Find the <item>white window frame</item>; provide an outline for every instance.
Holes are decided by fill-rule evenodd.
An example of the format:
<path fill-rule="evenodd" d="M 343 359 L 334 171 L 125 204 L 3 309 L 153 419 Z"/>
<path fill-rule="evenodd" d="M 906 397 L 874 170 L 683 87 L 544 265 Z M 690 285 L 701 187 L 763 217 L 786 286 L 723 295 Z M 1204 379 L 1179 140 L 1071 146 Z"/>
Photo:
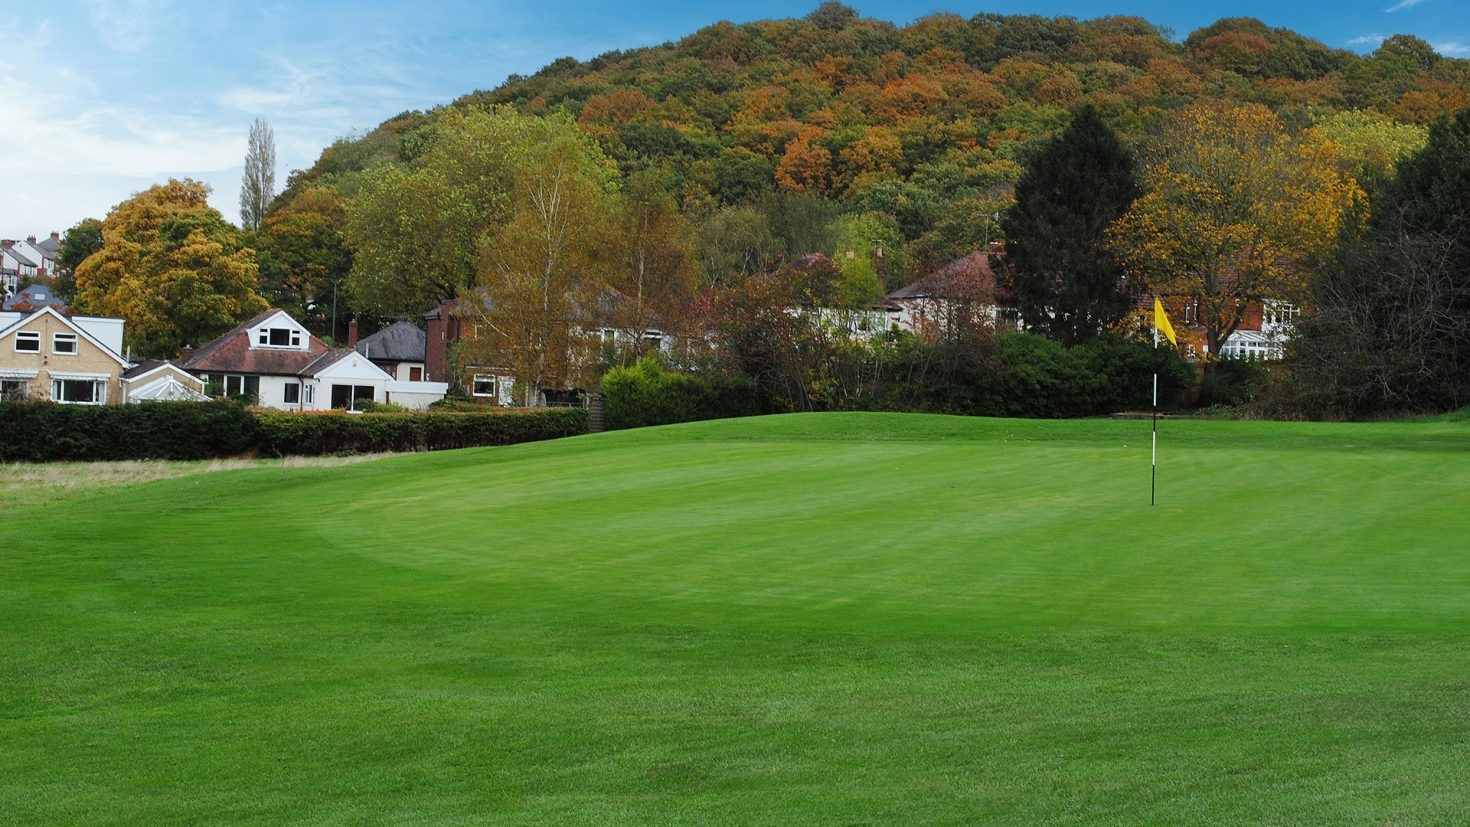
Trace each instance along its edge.
<path fill-rule="evenodd" d="M 315 383 L 310 383 L 302 381 L 302 399 L 304 405 L 314 405 L 314 395 Z"/>
<path fill-rule="evenodd" d="M 95 405 L 105 405 L 107 401 L 107 387 L 108 383 L 104 380 L 71 378 L 65 377 L 54 377 L 51 381 L 51 397 L 52 401 L 62 404 Z M 90 382 L 93 386 L 93 399 L 89 401 L 79 401 L 64 399 L 61 391 L 66 382 Z"/>
<path fill-rule="evenodd" d="M 283 384 L 283 403 L 293 405 L 299 405 L 301 398 L 301 382 L 288 381 Z M 291 399 L 292 391 L 295 391 L 295 399 Z"/>
<path fill-rule="evenodd" d="M 302 339 L 300 330 L 293 327 L 262 327 L 257 329 L 255 347 L 279 349 L 302 349 Z M 272 344 L 272 334 L 277 331 L 282 331 L 286 333 L 287 344 Z"/>
<path fill-rule="evenodd" d="M 494 374 L 472 374 L 471 395 L 477 398 L 487 398 L 498 399 L 500 387 L 500 377 Z M 490 393 L 481 393 L 476 390 L 476 386 L 483 381 L 490 381 L 492 389 Z"/>
<path fill-rule="evenodd" d="M 55 355 L 76 356 L 79 354 L 79 337 L 76 333 L 53 332 L 51 348 L 51 352 Z M 58 343 L 64 341 L 70 341 L 72 346 L 70 351 L 62 350 L 58 348 Z"/>
<path fill-rule="evenodd" d="M 30 353 L 41 354 L 41 334 L 36 331 L 18 331 L 14 337 L 14 347 L 16 352 L 21 353 Z M 29 342 L 34 342 L 35 346 L 33 350 L 19 347 L 22 340 Z"/>

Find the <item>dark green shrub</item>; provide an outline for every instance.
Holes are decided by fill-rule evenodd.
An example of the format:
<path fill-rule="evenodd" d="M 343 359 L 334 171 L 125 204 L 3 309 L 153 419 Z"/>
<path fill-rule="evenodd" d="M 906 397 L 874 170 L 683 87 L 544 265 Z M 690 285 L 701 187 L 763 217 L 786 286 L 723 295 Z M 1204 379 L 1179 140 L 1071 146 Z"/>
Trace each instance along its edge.
<path fill-rule="evenodd" d="M 437 450 L 538 441 L 586 433 L 588 429 L 588 412 L 579 408 L 556 408 L 527 411 L 463 413 L 459 412 L 387 413 L 352 414 L 339 412 L 310 413 L 264 412 L 257 413 L 260 451 L 275 455 L 300 455 Z"/>
<path fill-rule="evenodd" d="M 606 425 L 609 430 L 753 415 L 761 411 L 753 383 L 746 381 L 731 381 L 719 376 L 668 371 L 653 357 L 645 357 L 632 367 L 614 368 L 602 378 L 602 392 Z"/>
<path fill-rule="evenodd" d="M 332 413 L 254 412 L 228 402 L 153 402 L 131 405 L 91 406 L 28 402 L 0 404 L 0 461 L 19 461 L 167 459 L 182 460 L 237 455 L 258 451 L 274 455 L 433 450 L 536 441 L 586 433 L 589 427 L 585 409 L 548 409 L 532 411 L 459 413 Z"/>
<path fill-rule="evenodd" d="M 183 460 L 236 455 L 250 451 L 257 442 L 256 418 L 243 407 L 229 402 L 150 402 L 141 404 L 101 406 L 65 405 L 46 402 L 0 403 L 0 460 L 19 461 L 164 459 Z"/>
<path fill-rule="evenodd" d="M 1214 404 L 1232 407 L 1246 405 L 1262 399 L 1271 380 L 1271 367 L 1266 361 L 1229 357 L 1218 360 L 1214 373 L 1214 385 L 1209 395 Z"/>

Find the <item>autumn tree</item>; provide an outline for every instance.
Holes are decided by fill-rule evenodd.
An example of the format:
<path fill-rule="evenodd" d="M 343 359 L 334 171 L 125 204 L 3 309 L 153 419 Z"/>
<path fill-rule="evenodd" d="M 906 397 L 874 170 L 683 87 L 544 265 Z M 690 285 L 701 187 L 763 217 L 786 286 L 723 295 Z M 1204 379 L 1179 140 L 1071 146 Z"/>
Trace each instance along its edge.
<path fill-rule="evenodd" d="M 474 283 L 463 291 L 458 313 L 475 330 L 458 355 L 462 363 L 508 368 L 514 376 L 523 404 L 536 404 L 542 389 L 569 387 L 590 382 L 593 369 L 592 349 L 605 289 L 597 274 L 599 247 L 608 239 L 613 167 L 593 141 L 567 118 L 546 118 L 522 124 L 520 139 L 507 146 L 506 220 L 489 227 Z"/>
<path fill-rule="evenodd" d="M 608 286 L 608 323 L 633 344 L 616 355 L 623 364 L 630 364 L 647 350 L 650 331 L 688 335 L 687 316 L 700 276 L 693 234 L 659 176 L 648 172 L 631 177 L 616 205 L 611 237 L 603 249 Z"/>
<path fill-rule="evenodd" d="M 1132 155 L 1091 106 L 1080 107 L 1067 128 L 1028 159 L 1015 191 L 1015 203 L 1004 213 L 999 226 L 1005 241 L 1005 256 L 997 261 L 1003 281 L 1027 328 L 1069 344 L 1077 344 L 1107 330 L 1132 309 L 1138 292 L 1107 245 L 1107 228 L 1121 217 L 1139 195 Z"/>
<path fill-rule="evenodd" d="M 261 225 L 255 239 L 259 262 L 261 291 L 274 307 L 286 309 L 317 333 L 328 333 L 337 341 L 348 316 L 343 300 L 339 311 L 339 287 L 350 272 L 353 258 L 342 231 L 345 215 L 342 199 L 332 190 L 321 186 L 301 190 L 288 204 L 269 215 Z"/>
<path fill-rule="evenodd" d="M 128 343 L 146 357 L 172 357 L 185 344 L 202 344 L 268 305 L 256 291 L 258 268 L 254 250 L 245 246 L 241 234 L 208 205 L 209 186 L 186 178 L 154 186 L 115 206 L 103 221 L 103 247 L 77 265 L 75 306 L 84 312 L 125 318 Z"/>
<path fill-rule="evenodd" d="M 1199 301 L 1207 352 L 1206 386 L 1213 380 L 1215 357 L 1242 322 L 1248 302 L 1274 299 L 1300 302 L 1306 296 L 1309 278 L 1333 249 L 1347 213 L 1361 193 L 1356 183 L 1342 172 L 1334 146 L 1311 128 L 1293 135 L 1276 115 L 1261 106 L 1199 105 L 1182 111 L 1148 155 L 1143 176 L 1145 193 L 1109 231 L 1111 249 L 1129 272 L 1156 294 L 1187 296 Z"/>
<path fill-rule="evenodd" d="M 257 230 L 265 218 L 268 207 L 274 194 L 276 155 L 273 131 L 269 124 L 260 118 L 256 118 L 249 131 L 240 198 L 242 226 L 249 230 Z"/>

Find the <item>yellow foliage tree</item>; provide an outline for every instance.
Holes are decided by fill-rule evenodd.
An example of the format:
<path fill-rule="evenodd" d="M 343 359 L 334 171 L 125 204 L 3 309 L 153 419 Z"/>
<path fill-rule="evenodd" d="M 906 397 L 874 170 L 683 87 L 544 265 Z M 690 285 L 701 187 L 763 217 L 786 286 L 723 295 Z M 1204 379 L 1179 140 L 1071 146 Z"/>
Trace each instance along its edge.
<path fill-rule="evenodd" d="M 1225 340 L 1241 325 L 1247 302 L 1272 299 L 1300 300 L 1320 259 L 1333 249 L 1350 208 L 1362 193 L 1356 182 L 1341 170 L 1336 146 L 1314 129 L 1292 134 L 1275 114 L 1261 106 L 1198 105 L 1182 111 L 1145 161 L 1144 194 L 1109 230 L 1109 245 L 1130 274 L 1141 279 L 1156 294 L 1187 296 L 1199 300 L 1208 354 L 1218 355 Z"/>
<path fill-rule="evenodd" d="M 103 247 L 76 267 L 76 307 L 84 312 L 123 317 L 128 344 L 145 356 L 172 357 L 185 344 L 201 344 L 268 306 L 256 291 L 258 268 L 254 249 L 245 246 L 241 233 L 208 204 L 209 186 L 190 179 L 174 180 L 152 187 L 115 206 L 103 222 Z"/>

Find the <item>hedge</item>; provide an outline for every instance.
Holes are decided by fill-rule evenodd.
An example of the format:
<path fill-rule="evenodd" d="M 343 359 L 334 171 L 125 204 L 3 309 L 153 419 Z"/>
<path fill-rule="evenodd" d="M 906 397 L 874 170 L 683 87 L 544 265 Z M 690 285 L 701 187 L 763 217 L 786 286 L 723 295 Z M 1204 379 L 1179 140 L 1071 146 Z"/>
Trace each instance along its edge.
<path fill-rule="evenodd" d="M 175 460 L 200 459 L 248 453 L 257 443 L 257 423 L 254 414 L 237 404 L 226 402 L 151 402 L 143 404 L 97 406 L 71 405 L 32 401 L 0 403 L 0 461 L 22 461 L 168 459 Z"/>
<path fill-rule="evenodd" d="M 34 402 L 0 402 L 0 461 L 83 461 L 149 459 L 190 460 L 255 453 L 273 455 L 430 450 L 507 444 L 563 437 L 588 432 L 588 413 L 581 409 L 546 409 L 519 412 L 441 413 L 300 413 L 250 410 L 230 402 L 152 402 L 134 405 L 89 406 Z"/>
<path fill-rule="evenodd" d="M 606 424 L 609 430 L 754 415 L 762 412 L 754 383 L 748 380 L 730 381 L 720 376 L 667 371 L 652 357 L 645 357 L 633 366 L 614 368 L 603 377 L 601 386 Z"/>
<path fill-rule="evenodd" d="M 278 456 L 390 451 L 395 452 L 437 450 L 538 441 L 586 433 L 589 428 L 588 412 L 580 408 L 550 408 L 537 410 L 497 413 L 440 412 L 351 414 L 340 412 L 305 414 L 282 412 L 262 412 L 257 415 L 260 451 Z"/>

